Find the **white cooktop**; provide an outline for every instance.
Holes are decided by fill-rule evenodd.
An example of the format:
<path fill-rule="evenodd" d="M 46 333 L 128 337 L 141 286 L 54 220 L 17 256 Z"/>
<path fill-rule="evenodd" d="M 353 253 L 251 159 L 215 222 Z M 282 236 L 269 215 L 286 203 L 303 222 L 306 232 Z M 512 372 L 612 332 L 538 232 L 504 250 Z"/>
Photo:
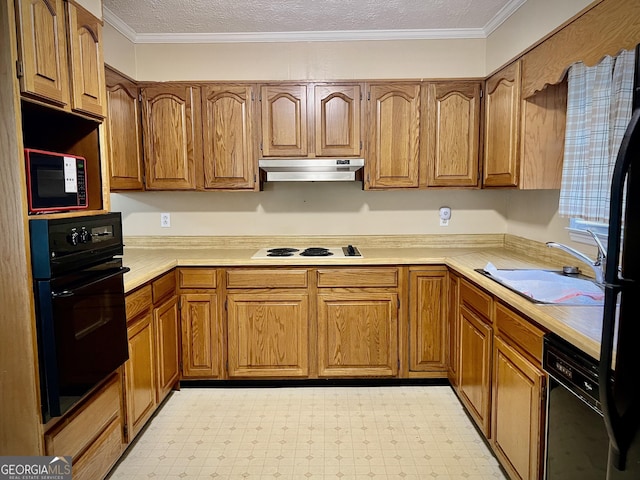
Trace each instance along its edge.
<path fill-rule="evenodd" d="M 284 259 L 301 258 L 313 259 L 316 260 L 321 259 L 344 258 L 364 258 L 356 246 L 354 248 L 356 255 L 352 254 L 350 255 L 344 252 L 347 247 L 333 247 L 329 248 L 325 247 L 309 247 L 312 248 L 325 248 L 332 254 L 325 256 L 313 255 L 309 256 L 301 255 L 306 249 L 306 247 L 296 247 L 296 251 L 290 253 L 292 255 L 284 256 L 277 256 L 269 255 L 269 250 L 279 249 L 288 247 L 269 247 L 258 250 L 251 258 L 254 259 L 268 259 L 276 261 Z"/>

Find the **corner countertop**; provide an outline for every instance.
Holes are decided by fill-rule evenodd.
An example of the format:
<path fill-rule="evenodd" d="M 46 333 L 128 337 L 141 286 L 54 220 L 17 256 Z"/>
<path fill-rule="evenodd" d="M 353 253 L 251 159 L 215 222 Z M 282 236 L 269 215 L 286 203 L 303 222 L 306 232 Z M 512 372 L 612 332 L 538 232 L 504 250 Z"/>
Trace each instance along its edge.
<path fill-rule="evenodd" d="M 363 258 L 305 258 L 251 259 L 257 249 L 270 243 L 261 243 L 258 247 L 246 245 L 241 241 L 235 242 L 225 239 L 222 243 L 208 245 L 196 242 L 188 247 L 180 246 L 167 242 L 165 247 L 160 241 L 145 246 L 143 241 L 128 242 L 123 259 L 124 265 L 132 269 L 124 277 L 125 291 L 129 292 L 178 266 L 203 266 L 226 267 L 255 266 L 305 266 L 309 267 L 347 265 L 446 265 L 546 329 L 555 333 L 593 357 L 599 359 L 602 316 L 602 306 L 563 306 L 534 304 L 475 271 L 490 262 L 499 268 L 557 268 L 559 263 L 550 261 L 556 253 L 547 253 L 548 249 L 538 249 L 535 241 L 506 239 L 501 235 L 469 238 L 474 236 L 456 236 L 455 241 L 422 242 L 401 242 L 395 245 L 398 238 L 388 241 L 371 241 L 371 247 L 362 242 L 343 242 L 339 244 L 353 243 L 362 251 Z M 454 249 L 443 245 L 458 245 Z M 231 244 L 238 248 L 227 248 Z M 284 243 L 271 243 L 278 246 Z"/>

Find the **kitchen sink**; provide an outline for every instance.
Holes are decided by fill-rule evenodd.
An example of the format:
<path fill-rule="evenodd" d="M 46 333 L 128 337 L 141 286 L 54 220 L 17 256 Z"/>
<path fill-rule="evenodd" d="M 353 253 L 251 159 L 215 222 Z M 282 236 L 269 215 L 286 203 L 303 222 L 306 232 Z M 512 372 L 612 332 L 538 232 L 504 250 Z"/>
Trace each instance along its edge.
<path fill-rule="evenodd" d="M 560 271 L 540 269 L 498 269 L 490 263 L 483 269 L 476 269 L 476 271 L 534 303 L 560 305 L 604 305 L 604 291 L 602 287 L 586 276 L 573 274 L 569 275 Z"/>

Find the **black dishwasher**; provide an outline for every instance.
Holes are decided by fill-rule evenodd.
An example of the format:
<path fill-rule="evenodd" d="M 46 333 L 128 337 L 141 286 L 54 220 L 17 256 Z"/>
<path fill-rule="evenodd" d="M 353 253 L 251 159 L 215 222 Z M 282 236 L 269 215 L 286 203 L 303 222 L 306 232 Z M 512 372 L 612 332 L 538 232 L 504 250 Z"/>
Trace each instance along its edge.
<path fill-rule="evenodd" d="M 600 407 L 598 380 L 598 361 L 587 355 L 556 335 L 548 334 L 544 339 L 543 369 L 550 375 L 547 395 L 546 456 L 545 479 L 550 480 L 588 480 L 605 479 L 607 472 L 607 456 L 609 439 Z"/>

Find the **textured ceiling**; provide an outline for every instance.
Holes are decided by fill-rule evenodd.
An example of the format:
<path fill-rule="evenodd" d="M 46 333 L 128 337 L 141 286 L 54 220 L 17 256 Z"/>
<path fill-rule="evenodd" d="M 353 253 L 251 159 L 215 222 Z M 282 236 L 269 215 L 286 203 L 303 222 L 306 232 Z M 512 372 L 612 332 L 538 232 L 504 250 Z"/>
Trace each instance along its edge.
<path fill-rule="evenodd" d="M 433 31 L 474 30 L 483 31 L 507 11 L 509 15 L 522 4 L 525 0 L 135 0 L 103 0 L 106 21 L 128 31 L 130 36 L 190 34 L 235 34 L 258 33 L 320 32 Z"/>

